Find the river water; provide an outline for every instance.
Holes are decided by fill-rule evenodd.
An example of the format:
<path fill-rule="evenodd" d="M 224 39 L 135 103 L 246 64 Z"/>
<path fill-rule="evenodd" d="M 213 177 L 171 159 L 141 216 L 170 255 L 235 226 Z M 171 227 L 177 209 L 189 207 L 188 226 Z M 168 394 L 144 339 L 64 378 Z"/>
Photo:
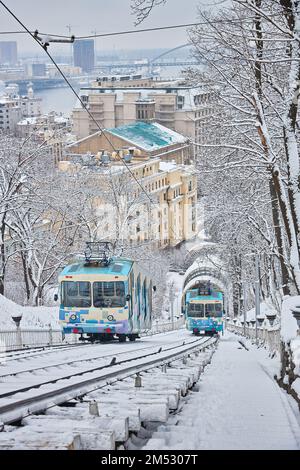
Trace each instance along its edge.
<path fill-rule="evenodd" d="M 71 89 L 67 87 L 61 88 L 56 88 L 35 92 L 35 96 L 42 98 L 42 113 L 48 113 L 52 111 L 56 111 L 58 113 L 62 113 L 67 116 L 70 116 L 72 110 L 76 102 L 76 98 Z"/>
<path fill-rule="evenodd" d="M 58 113 L 62 113 L 67 116 L 70 116 L 72 110 L 77 100 L 71 89 L 68 87 L 61 88 L 56 88 L 40 91 L 35 92 L 35 95 L 42 98 L 42 113 L 48 113 L 52 111 L 56 111 Z M 161 78 L 174 78 L 180 76 L 181 67 L 162 67 L 160 72 Z M 79 92 L 79 86 L 75 91 Z"/>

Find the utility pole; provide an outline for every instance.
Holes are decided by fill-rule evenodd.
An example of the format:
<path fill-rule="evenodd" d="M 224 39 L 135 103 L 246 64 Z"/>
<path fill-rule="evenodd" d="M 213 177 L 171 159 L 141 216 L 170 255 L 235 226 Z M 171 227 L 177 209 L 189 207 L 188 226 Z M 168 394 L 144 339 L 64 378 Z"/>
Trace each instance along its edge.
<path fill-rule="evenodd" d="M 174 287 L 174 283 L 173 281 L 170 285 L 169 283 L 169 298 L 171 310 L 171 314 L 172 328 L 174 331 L 174 302 L 175 296 Z"/>
<path fill-rule="evenodd" d="M 244 281 L 243 286 L 243 315 L 244 321 L 243 328 L 244 338 L 246 335 L 246 285 Z"/>
<path fill-rule="evenodd" d="M 259 256 L 257 253 L 255 256 L 256 280 L 255 283 L 255 321 L 256 319 L 255 328 L 255 338 L 256 344 L 257 346 L 258 339 L 257 322 L 257 318 L 260 317 L 260 271 L 259 260 Z"/>
<path fill-rule="evenodd" d="M 71 43 L 71 47 L 70 54 L 71 52 L 70 60 L 70 64 L 72 67 L 73 63 L 73 46 Z M 71 31 L 72 29 L 72 25 L 70 24 L 68 25 L 66 25 L 66 27 L 69 32 L 70 38 L 72 35 Z"/>

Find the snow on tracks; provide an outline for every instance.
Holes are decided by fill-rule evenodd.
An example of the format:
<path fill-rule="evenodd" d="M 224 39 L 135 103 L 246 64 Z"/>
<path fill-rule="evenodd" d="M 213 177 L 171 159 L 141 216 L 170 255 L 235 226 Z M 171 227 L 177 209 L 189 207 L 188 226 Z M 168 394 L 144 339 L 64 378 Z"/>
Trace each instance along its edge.
<path fill-rule="evenodd" d="M 145 360 L 132 360 L 130 368 L 123 367 L 122 375 L 115 369 L 113 384 L 97 386 L 95 391 L 84 396 L 84 404 L 74 400 L 68 403 L 77 405 L 73 407 L 58 407 L 54 406 L 44 415 L 27 417 L 22 421 L 25 426 L 8 433 L 4 432 L 0 434 L 0 449 L 9 448 L 19 449 L 32 448 L 33 436 L 37 439 L 36 448 L 82 448 L 105 449 L 109 450 L 127 441 L 130 433 L 139 433 L 142 429 L 142 424 L 149 422 L 166 422 L 170 412 L 177 409 L 182 396 L 186 394 L 189 388 L 197 381 L 205 363 L 209 362 L 208 355 L 212 353 L 197 352 L 217 341 L 214 339 L 202 339 L 161 352 L 154 358 L 149 357 Z M 140 387 L 135 387 L 135 380 L 132 376 L 139 372 L 142 383 Z M 57 441 L 53 441 L 54 434 L 57 433 Z M 28 443 L 27 435 L 31 436 Z M 62 427 L 62 417 L 65 423 Z M 90 432 L 91 438 L 87 439 Z"/>

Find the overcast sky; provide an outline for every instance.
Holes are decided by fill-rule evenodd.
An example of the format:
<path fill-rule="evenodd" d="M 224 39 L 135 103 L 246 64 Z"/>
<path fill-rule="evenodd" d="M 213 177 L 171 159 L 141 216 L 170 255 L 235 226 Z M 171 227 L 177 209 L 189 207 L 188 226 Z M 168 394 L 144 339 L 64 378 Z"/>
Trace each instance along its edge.
<path fill-rule="evenodd" d="M 96 30 L 100 33 L 125 30 L 134 28 L 134 19 L 130 10 L 130 0 L 15 0 L 6 0 L 8 7 L 32 30 L 37 29 L 41 31 L 60 34 L 69 34 L 66 26 L 70 24 L 75 35 L 87 35 Z M 102 50 L 128 48 L 141 48 L 174 47 L 186 42 L 186 34 L 184 29 L 178 29 L 161 32 L 145 33 L 109 38 L 101 38 L 97 40 L 97 51 Z M 197 0 L 168 0 L 166 4 L 156 8 L 148 19 L 141 24 L 139 28 L 194 22 L 197 18 L 197 5 L 204 5 L 213 1 Z M 39 51 L 38 46 L 34 44 L 32 38 L 21 35 L 1 35 L 0 40 L 17 40 L 20 52 Z M 0 31 L 21 30 L 19 26 L 0 5 Z M 60 44 L 51 48 L 62 51 Z M 68 45 L 62 47 L 68 48 Z"/>

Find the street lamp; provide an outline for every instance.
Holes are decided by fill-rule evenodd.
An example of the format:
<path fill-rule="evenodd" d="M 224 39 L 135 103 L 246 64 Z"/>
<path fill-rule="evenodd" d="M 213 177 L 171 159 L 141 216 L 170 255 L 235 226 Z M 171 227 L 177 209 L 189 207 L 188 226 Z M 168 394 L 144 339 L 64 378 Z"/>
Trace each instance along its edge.
<path fill-rule="evenodd" d="M 169 297 L 171 312 L 172 330 L 174 330 L 174 301 L 176 297 L 175 298 L 174 285 L 174 281 L 170 284 L 169 285 Z"/>
<path fill-rule="evenodd" d="M 253 328 L 254 328 L 255 323 L 256 325 L 256 320 L 251 320 L 250 322 Z"/>
<path fill-rule="evenodd" d="M 243 333 L 245 337 L 246 335 L 246 284 L 247 283 L 243 282 L 243 288 L 241 296 L 241 299 L 243 307 L 243 321 L 241 321 L 241 323 L 243 327 Z"/>

